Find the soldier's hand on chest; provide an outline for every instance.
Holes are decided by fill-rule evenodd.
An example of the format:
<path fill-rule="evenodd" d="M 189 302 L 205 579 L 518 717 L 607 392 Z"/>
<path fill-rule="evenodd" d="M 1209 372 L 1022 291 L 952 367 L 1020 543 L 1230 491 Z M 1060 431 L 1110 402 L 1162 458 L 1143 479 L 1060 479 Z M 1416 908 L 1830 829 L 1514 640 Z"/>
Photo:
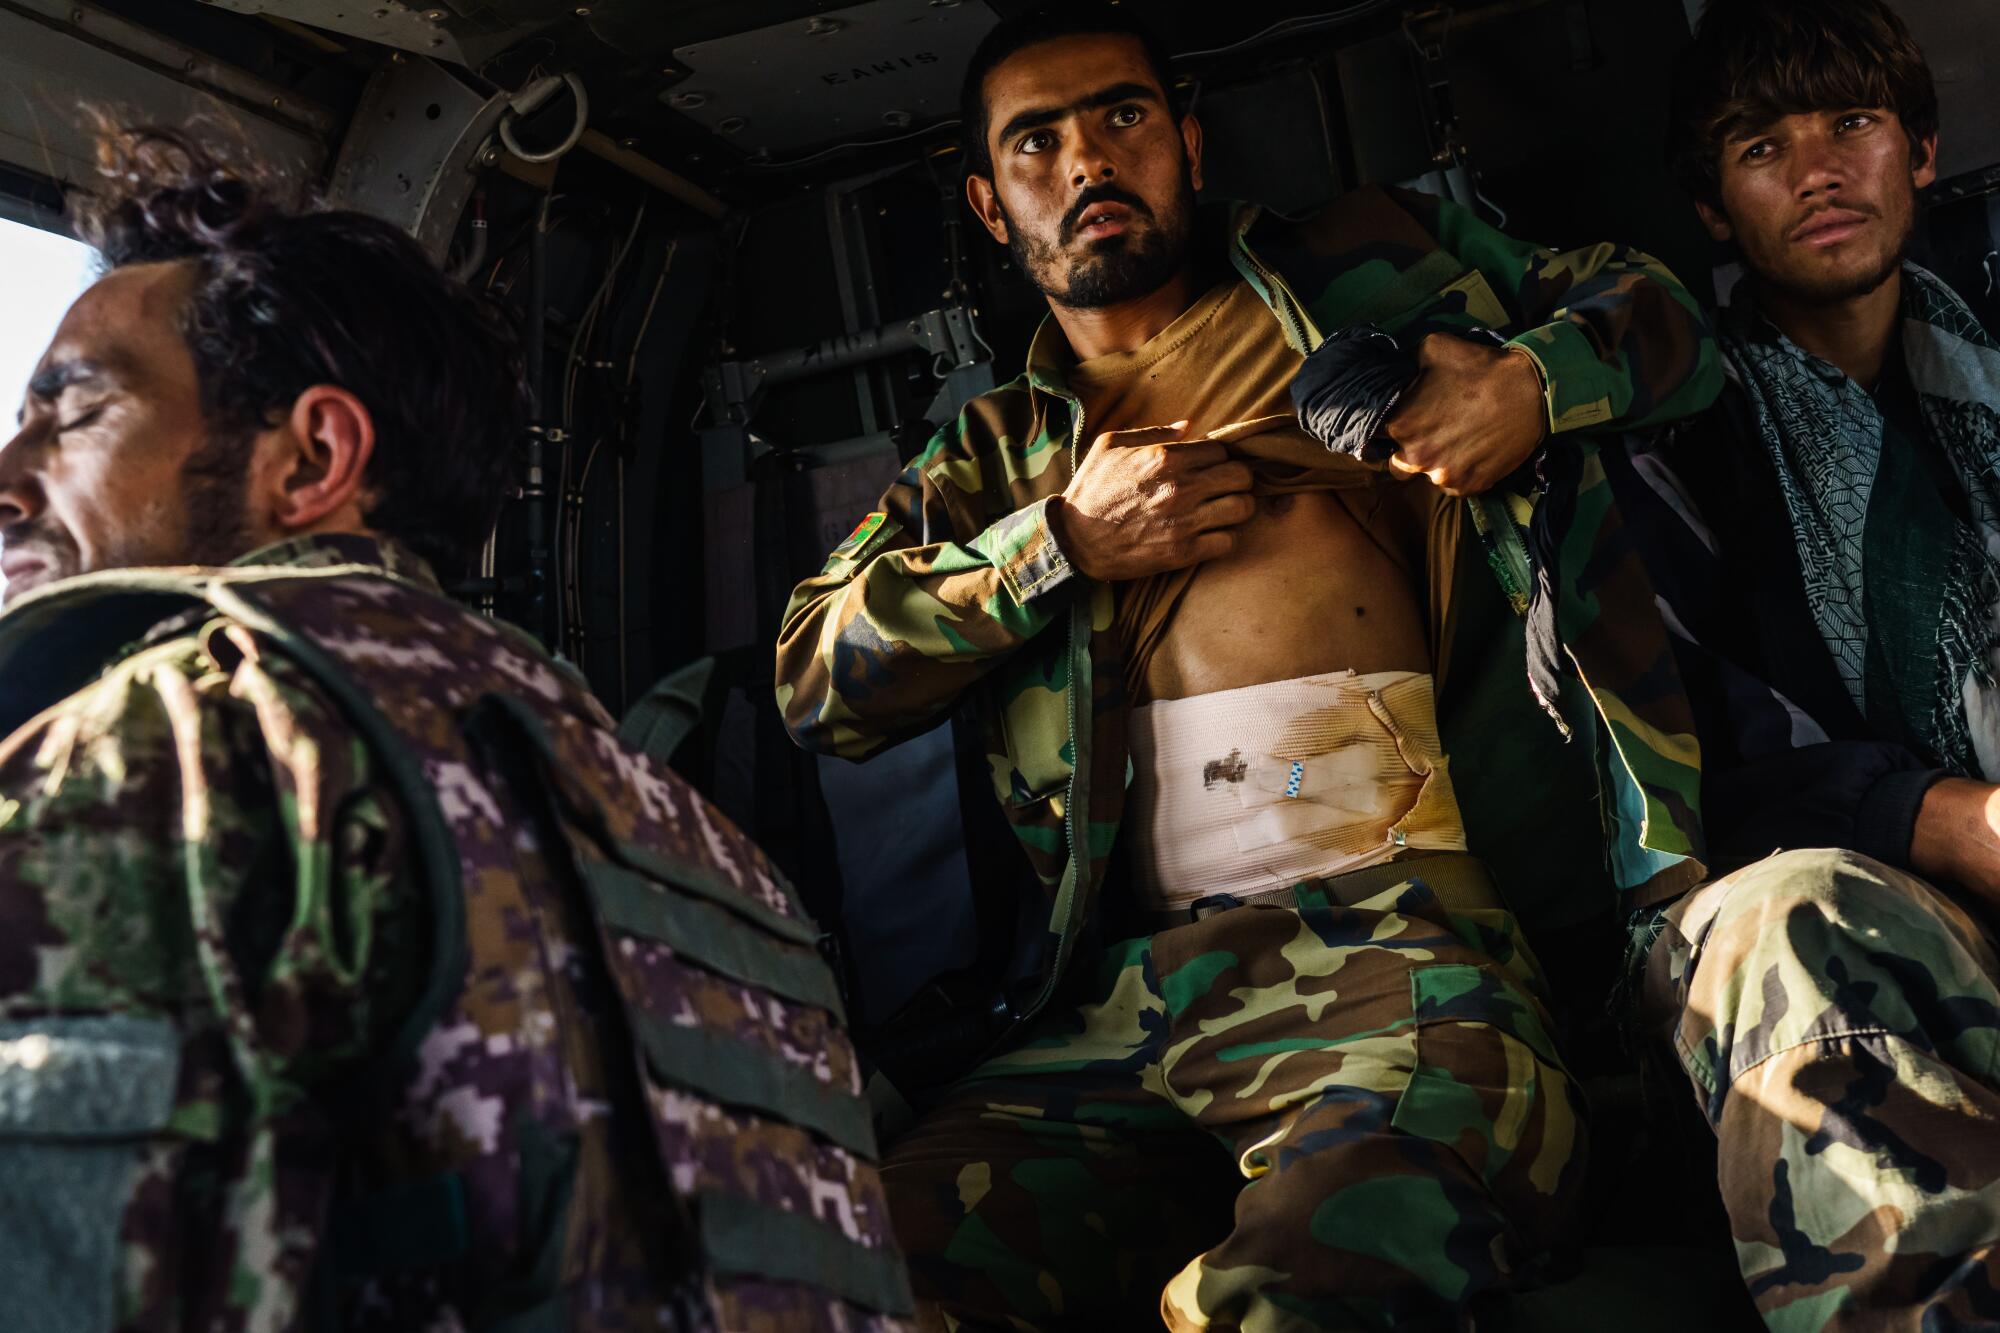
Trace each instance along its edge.
<path fill-rule="evenodd" d="M 1110 432 L 1096 437 L 1057 504 L 1050 506 L 1050 521 L 1059 544 L 1073 568 L 1097 581 L 1123 581 L 1181 568 L 1230 553 L 1235 545 L 1234 528 L 1255 514 L 1250 468 L 1229 458 L 1222 443 L 1182 440 L 1187 421 L 1166 426 Z"/>
<path fill-rule="evenodd" d="M 1423 474 L 1449 494 L 1479 494 L 1497 485 L 1531 456 L 1547 433 L 1547 409 L 1540 372 L 1527 354 L 1445 334 L 1432 334 L 1419 344 L 1415 353 L 1420 372 L 1382 428 L 1397 450 L 1388 460 L 1390 468 L 1407 475 Z"/>

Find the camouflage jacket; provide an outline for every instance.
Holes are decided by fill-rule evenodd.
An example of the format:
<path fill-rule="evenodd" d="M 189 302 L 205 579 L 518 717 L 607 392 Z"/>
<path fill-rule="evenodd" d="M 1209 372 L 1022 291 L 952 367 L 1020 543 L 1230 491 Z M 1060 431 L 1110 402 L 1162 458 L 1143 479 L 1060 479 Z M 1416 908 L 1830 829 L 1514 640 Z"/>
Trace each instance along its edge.
<path fill-rule="evenodd" d="M 10 1325 L 41 1330 L 536 1329 L 902 1329 L 909 1299 L 873 1164 L 874 1139 L 835 985 L 799 907 L 760 853 L 681 783 L 624 746 L 583 684 L 522 634 L 453 606 L 414 556 L 362 537 L 318 537 L 266 549 L 232 570 L 131 570 L 70 580 L 29 596 L 0 619 L 0 869 L 0 1290 Z"/>
<path fill-rule="evenodd" d="M 1051 996 L 1087 919 L 1119 826 L 1128 774 L 1121 647 L 1113 631 L 1113 589 L 1075 577 L 1049 530 L 1046 505 L 1067 486 L 1090 430 L 1049 349 L 1061 334 L 1051 319 L 1037 336 L 1022 377 L 976 400 L 936 436 L 816 575 L 795 589 L 777 649 L 777 701 L 799 745 L 859 761 L 970 703 L 984 724 L 994 788 L 1048 898 L 1049 923 L 1011 1008 L 1024 1021 Z M 1553 432 L 1642 425 L 1694 412 L 1712 401 L 1721 383 L 1716 350 L 1693 298 L 1649 255 L 1608 244 L 1560 254 L 1509 239 L 1448 201 L 1370 187 L 1345 196 L 1303 225 L 1240 208 L 1229 226 L 1229 262 L 1264 299 L 1295 349 L 1309 353 L 1329 330 L 1364 322 L 1411 333 L 1424 323 L 1485 325 L 1508 333 L 1542 368 Z M 1571 653 L 1605 720 L 1606 818 L 1616 824 L 1616 878 L 1628 889 L 1674 872 L 1696 845 L 1692 799 L 1697 760 L 1663 633 L 1627 643 L 1586 636 Z M 1469 505 L 1502 589 L 1520 612 L 1534 589 L 1528 542 L 1532 497 L 1494 493 Z M 1646 595 L 1620 560 L 1564 563 L 1579 575 L 1565 593 L 1566 624 L 1586 624 L 1599 599 Z M 1600 475 L 1589 466 L 1562 540 L 1589 549 L 1616 534 Z M 1646 689 L 1621 698 L 1620 687 L 1644 681 Z"/>

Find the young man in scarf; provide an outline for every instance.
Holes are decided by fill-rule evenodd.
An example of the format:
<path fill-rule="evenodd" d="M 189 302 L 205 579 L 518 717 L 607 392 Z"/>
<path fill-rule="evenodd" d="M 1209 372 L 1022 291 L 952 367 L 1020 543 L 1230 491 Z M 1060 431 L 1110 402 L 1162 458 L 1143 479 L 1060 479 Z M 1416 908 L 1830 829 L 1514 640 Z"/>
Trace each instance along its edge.
<path fill-rule="evenodd" d="M 1646 966 L 1644 992 L 1718 1137 L 1720 1182 L 1743 1274 L 1772 1328 L 1992 1327 L 2000 1317 L 2000 963 L 1990 922 L 2000 891 L 2000 699 L 1994 672 L 1994 552 L 2000 549 L 2000 345 L 1944 282 L 1905 259 L 1921 188 L 1933 181 L 1939 110 L 1930 72 L 1906 29 L 1881 0 L 1714 0 L 1676 83 L 1675 158 L 1714 237 L 1734 244 L 1747 270 L 1717 322 L 1731 384 L 1711 411 L 1601 455 L 1626 528 L 1659 592 L 1699 731 L 1709 883 L 1634 922 Z"/>

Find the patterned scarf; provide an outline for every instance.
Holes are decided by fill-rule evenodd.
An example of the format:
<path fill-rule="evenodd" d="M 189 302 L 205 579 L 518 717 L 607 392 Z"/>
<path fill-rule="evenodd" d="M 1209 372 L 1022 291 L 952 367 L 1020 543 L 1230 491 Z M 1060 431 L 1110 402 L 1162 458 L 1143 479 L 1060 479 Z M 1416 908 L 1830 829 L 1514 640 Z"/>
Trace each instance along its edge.
<path fill-rule="evenodd" d="M 1745 389 L 1775 468 L 1797 542 L 1810 611 L 1857 708 L 1866 712 L 1868 639 L 1862 565 L 1864 531 L 1883 448 L 1884 421 L 1873 396 L 1832 366 L 1797 347 L 1740 299 L 1723 312 L 1719 340 Z M 1997 746 L 1987 737 L 1976 742 L 1967 718 L 1966 692 L 1993 690 L 1994 609 L 2000 569 L 2000 346 L 1950 288 L 1916 265 L 1904 265 L 1902 345 L 1926 430 L 1940 448 L 1967 497 L 1973 522 L 1956 524 L 1938 622 L 1937 695 L 1924 739 L 1939 762 L 1957 774 L 1995 779 L 1980 761 L 1982 749 L 1990 765 Z"/>

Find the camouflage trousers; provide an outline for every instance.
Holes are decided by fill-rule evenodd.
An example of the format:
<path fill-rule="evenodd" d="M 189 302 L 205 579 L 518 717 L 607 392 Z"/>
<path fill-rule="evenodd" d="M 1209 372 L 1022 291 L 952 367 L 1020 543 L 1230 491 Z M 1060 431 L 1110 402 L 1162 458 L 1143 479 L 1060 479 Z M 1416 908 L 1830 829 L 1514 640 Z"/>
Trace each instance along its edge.
<path fill-rule="evenodd" d="M 1850 852 L 1798 851 L 1777 855 L 1701 888 L 1674 906 L 1649 959 L 1646 1001 L 1669 1016 L 1673 1045 L 1718 1140 L 1720 1185 L 1742 1273 L 1769 1327 L 1784 1331 L 2000 1328 L 2000 964 L 1991 938 L 1952 898 L 1922 880 Z"/>
<path fill-rule="evenodd" d="M 1582 1172 L 1580 1102 L 1548 1039 L 1537 970 L 1505 912 L 1447 913 L 1423 883 L 1409 881 L 1352 906 L 1335 905 L 1313 884 L 1294 889 L 1297 906 L 1245 906 L 1107 949 L 1076 1004 L 1041 1022 L 1022 1046 L 980 1067 L 889 1151 L 882 1175 L 928 1329 L 1132 1329 L 1297 1330 L 1466 1327 L 1480 1297 L 1533 1283 L 1566 1231 Z"/>

